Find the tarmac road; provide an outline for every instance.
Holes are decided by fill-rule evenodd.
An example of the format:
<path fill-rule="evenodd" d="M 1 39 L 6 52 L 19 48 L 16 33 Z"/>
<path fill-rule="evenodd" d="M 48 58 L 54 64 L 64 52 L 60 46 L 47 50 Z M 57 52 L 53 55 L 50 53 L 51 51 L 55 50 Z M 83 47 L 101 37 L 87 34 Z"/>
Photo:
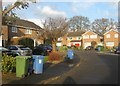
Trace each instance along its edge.
<path fill-rule="evenodd" d="M 61 76 L 62 77 L 58 79 L 47 83 L 48 84 L 118 84 L 118 55 L 114 55 L 113 53 L 113 55 L 107 54 L 97 53 L 94 51 L 84 51 L 86 52 L 80 51 L 76 51 L 77 56 L 81 59 L 79 64 L 71 70 L 65 74 Z"/>

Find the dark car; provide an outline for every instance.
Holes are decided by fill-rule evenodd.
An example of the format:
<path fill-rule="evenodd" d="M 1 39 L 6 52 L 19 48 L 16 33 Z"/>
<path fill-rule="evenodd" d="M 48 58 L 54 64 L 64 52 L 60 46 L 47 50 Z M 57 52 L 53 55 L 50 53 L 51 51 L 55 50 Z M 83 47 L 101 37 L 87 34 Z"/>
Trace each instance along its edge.
<path fill-rule="evenodd" d="M 95 49 L 91 46 L 88 46 L 84 49 L 86 50 L 90 50 Z"/>
<path fill-rule="evenodd" d="M 7 47 L 9 48 L 8 49 L 15 53 L 17 57 L 18 56 L 28 56 L 32 55 L 32 50 L 30 48 L 23 45 L 11 45 Z"/>
<path fill-rule="evenodd" d="M 50 45 L 41 44 L 37 46 L 36 46 L 33 51 L 33 55 L 48 55 L 48 53 L 52 51 L 52 46 Z"/>
<path fill-rule="evenodd" d="M 15 56 L 14 52 L 11 51 L 6 48 L 2 47 L 0 47 L 0 52 L 1 50 L 2 55 L 5 54 L 9 56 L 11 56 L 15 57 Z"/>
<path fill-rule="evenodd" d="M 120 47 L 117 47 L 114 51 L 115 54 L 120 54 Z"/>

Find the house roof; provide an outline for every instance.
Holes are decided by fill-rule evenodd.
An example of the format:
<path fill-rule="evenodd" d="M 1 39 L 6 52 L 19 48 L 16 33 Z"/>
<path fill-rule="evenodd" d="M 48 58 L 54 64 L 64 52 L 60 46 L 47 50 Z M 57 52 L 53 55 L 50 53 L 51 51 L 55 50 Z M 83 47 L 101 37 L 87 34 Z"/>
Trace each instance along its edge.
<path fill-rule="evenodd" d="M 95 34 L 96 34 L 95 32 L 88 30 L 90 31 L 87 31 L 81 35 L 88 34 L 86 33 L 91 32 Z M 99 34 L 97 34 L 97 35 L 98 35 Z"/>
<path fill-rule="evenodd" d="M 118 31 L 114 29 L 110 29 L 110 30 L 104 33 L 104 35 L 105 35 L 111 31 L 116 31 L 114 32 L 120 33 Z"/>
<path fill-rule="evenodd" d="M 79 31 L 75 32 L 69 32 L 67 36 L 69 37 L 73 37 L 80 36 L 85 32 L 81 31 L 77 32 Z"/>
<path fill-rule="evenodd" d="M 16 26 L 20 26 L 33 28 L 38 29 L 43 29 L 41 27 L 32 22 L 25 20 L 21 19 L 17 19 L 13 22 L 11 22 L 13 23 L 8 25 Z"/>

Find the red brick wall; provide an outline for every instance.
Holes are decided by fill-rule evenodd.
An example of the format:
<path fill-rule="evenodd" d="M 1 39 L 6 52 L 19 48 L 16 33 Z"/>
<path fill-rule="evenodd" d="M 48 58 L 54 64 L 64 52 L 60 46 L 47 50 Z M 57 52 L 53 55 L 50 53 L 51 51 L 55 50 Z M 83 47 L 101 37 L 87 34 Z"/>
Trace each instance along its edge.
<path fill-rule="evenodd" d="M 106 47 L 108 46 L 106 46 L 106 42 L 114 42 L 114 46 L 118 46 L 118 45 L 120 41 L 120 33 L 117 32 L 113 30 L 111 30 L 111 31 L 105 34 L 104 37 L 104 46 Z M 114 34 L 119 34 L 118 37 L 119 38 L 115 38 L 114 35 Z M 110 34 L 110 38 L 106 38 L 107 34 Z M 108 48 L 112 48 L 110 47 L 108 47 Z"/>

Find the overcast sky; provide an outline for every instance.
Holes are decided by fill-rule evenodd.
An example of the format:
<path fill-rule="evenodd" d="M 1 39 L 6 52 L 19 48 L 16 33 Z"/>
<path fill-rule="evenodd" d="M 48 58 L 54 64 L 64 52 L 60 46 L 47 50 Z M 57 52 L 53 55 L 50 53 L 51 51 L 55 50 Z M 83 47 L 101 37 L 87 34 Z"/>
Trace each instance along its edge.
<path fill-rule="evenodd" d="M 98 1 L 94 0 L 88 0 L 84 1 L 78 0 L 71 1 L 67 0 L 37 0 L 37 3 L 31 3 L 29 6 L 29 8 L 25 9 L 18 10 L 18 9 L 15 10 L 16 14 L 22 19 L 28 20 L 33 22 L 36 23 L 36 24 L 41 26 L 41 25 L 40 21 L 45 18 L 51 16 L 62 16 L 68 18 L 70 18 L 74 16 L 83 16 L 88 17 L 92 22 L 94 19 L 107 18 L 113 18 L 116 22 L 118 19 L 118 3 L 117 1 L 119 0 L 96 0 Z M 3 5 L 3 7 L 11 3 L 12 4 L 17 0 L 11 0 L 13 2 L 9 2 L 11 1 L 9 0 L 4 0 Z"/>

